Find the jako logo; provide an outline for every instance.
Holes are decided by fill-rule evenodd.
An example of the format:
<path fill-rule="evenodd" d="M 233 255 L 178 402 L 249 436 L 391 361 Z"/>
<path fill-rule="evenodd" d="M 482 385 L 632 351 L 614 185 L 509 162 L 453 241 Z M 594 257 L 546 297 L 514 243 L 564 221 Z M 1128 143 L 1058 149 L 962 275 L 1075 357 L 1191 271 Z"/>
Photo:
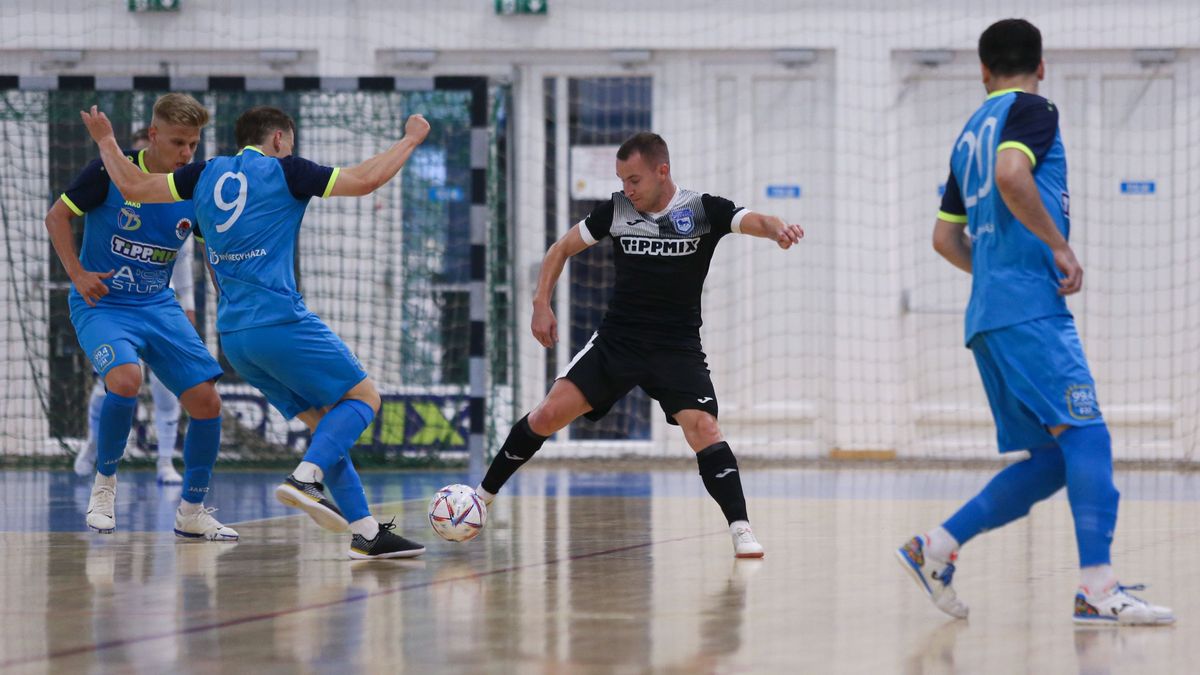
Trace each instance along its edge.
<path fill-rule="evenodd" d="M 690 255 L 698 251 L 700 239 L 696 238 L 690 239 L 662 239 L 647 237 L 622 237 L 620 240 L 624 253 L 631 255 L 678 256 Z"/>
<path fill-rule="evenodd" d="M 119 213 L 117 224 L 120 229 L 126 231 L 136 231 L 141 227 L 142 223 L 140 216 L 134 211 L 128 208 L 122 208 Z"/>

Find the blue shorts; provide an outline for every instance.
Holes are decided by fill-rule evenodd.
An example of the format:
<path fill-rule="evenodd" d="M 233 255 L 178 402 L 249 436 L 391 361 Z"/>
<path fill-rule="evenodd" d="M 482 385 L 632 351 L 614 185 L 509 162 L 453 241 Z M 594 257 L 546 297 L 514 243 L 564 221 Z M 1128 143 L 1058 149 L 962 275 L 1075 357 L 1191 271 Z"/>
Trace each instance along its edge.
<path fill-rule="evenodd" d="M 352 388 L 368 376 L 358 359 L 342 341 L 316 316 L 311 314 L 296 322 L 244 329 L 222 334 L 221 338 L 225 356 L 247 382 L 261 391 L 272 405 L 288 420 L 307 410 L 334 405 Z"/>
<path fill-rule="evenodd" d="M 1033 448 L 1053 443 L 1054 439 L 1047 429 L 1062 425 L 1083 426 L 1104 423 L 1095 392 L 1095 387 L 1073 319 L 1069 316 L 1054 316 L 976 334 L 968 345 L 975 357 L 996 424 L 999 449 L 1003 452 Z"/>
<path fill-rule="evenodd" d="M 224 372 L 200 338 L 179 304 L 172 299 L 168 302 L 140 305 L 103 304 L 95 307 L 88 306 L 81 298 L 70 302 L 71 317 L 80 345 L 89 358 L 96 372 L 102 377 L 115 366 L 145 361 L 160 381 L 177 397 L 198 384 L 219 378 Z"/>

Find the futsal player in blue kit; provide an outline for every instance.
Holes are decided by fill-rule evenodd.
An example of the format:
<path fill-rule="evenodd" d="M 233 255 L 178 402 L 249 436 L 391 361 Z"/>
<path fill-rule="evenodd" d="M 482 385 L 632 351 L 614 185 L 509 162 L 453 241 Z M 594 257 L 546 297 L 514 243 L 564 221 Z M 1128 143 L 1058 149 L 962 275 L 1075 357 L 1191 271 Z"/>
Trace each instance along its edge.
<path fill-rule="evenodd" d="M 327 530 L 352 533 L 349 557 L 357 559 L 410 557 L 422 554 L 425 548 L 394 533 L 392 523 L 381 524 L 370 514 L 362 484 L 351 461 L 350 449 L 373 420 L 381 402 L 376 387 L 349 348 L 305 305 L 294 276 L 296 236 L 311 197 L 362 196 L 377 190 L 394 176 L 429 133 L 429 125 L 420 114 L 407 118 L 404 137 L 389 149 L 356 166 L 343 169 L 322 166 L 292 154 L 296 127 L 290 116 L 275 107 L 259 106 L 244 112 L 235 123 L 239 154 L 214 158 L 203 164 L 183 167 L 170 174 L 146 174 L 126 169 L 107 117 L 95 109 L 81 113 L 114 181 L 128 195 L 147 203 L 194 200 L 199 230 L 219 294 L 217 324 L 226 357 L 248 382 L 257 387 L 286 418 L 298 417 L 312 430 L 312 440 L 302 462 L 275 491 L 278 500 L 302 510 Z M 329 486 L 333 501 L 325 497 L 324 484 Z"/>
<path fill-rule="evenodd" d="M 114 185 L 105 166 L 98 159 L 87 166 L 46 215 L 46 223 L 52 243 L 72 282 L 69 298 L 70 314 L 80 345 L 107 388 L 98 421 L 95 478 L 86 518 L 87 527 L 104 534 L 116 531 L 116 471 L 131 428 L 142 377 L 139 359 L 144 361 L 191 415 L 183 453 L 185 467 L 181 502 L 176 514 L 174 533 L 182 539 L 236 541 L 238 533 L 217 521 L 203 504 L 219 449 L 221 432 L 220 399 L 214 384 L 223 372 L 194 329 L 169 286 L 178 251 L 191 234 L 196 215 L 192 203 L 152 204 L 129 198 Z M 159 98 L 154 105 L 148 148 L 126 154 L 112 140 L 113 160 L 129 171 L 140 175 L 173 170 L 189 165 L 209 116 L 207 110 L 190 95 L 174 93 Z M 85 216 L 82 256 L 76 253 L 70 223 L 71 215 Z"/>
<path fill-rule="evenodd" d="M 973 352 L 996 423 L 999 451 L 1029 450 L 1029 457 L 1002 470 L 980 492 L 940 526 L 913 538 L 897 551 L 898 560 L 939 609 L 961 619 L 969 612 L 952 587 L 958 548 L 977 535 L 1026 516 L 1033 504 L 1051 496 L 1065 485 L 1074 521 L 1081 575 L 1074 603 L 1074 622 L 1093 625 L 1168 624 L 1175 620 L 1171 610 L 1143 601 L 1118 582 L 1111 565 L 1110 548 L 1116 524 L 1119 495 L 1113 483 L 1111 439 L 1096 396 L 1095 387 L 1065 296 L 1080 291 L 1084 272 L 1068 243 L 1070 225 L 1066 159 L 1055 105 L 1036 93 L 1044 72 L 1040 31 L 1026 20 L 1010 19 L 995 23 L 981 34 L 978 49 L 987 98 L 966 124 L 952 150 L 949 174 L 933 237 L 935 249 L 953 265 L 972 275 L 972 291 L 966 314 L 966 344 Z"/>

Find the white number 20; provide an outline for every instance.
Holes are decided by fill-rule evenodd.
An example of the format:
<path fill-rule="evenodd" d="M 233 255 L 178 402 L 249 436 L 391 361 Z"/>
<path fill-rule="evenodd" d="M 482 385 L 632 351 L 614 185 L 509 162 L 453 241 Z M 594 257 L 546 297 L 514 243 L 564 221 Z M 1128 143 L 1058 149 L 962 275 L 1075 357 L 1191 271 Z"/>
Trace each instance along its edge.
<path fill-rule="evenodd" d="M 956 146 L 956 151 L 966 146 L 968 155 L 967 165 L 964 174 L 964 183 L 961 187 L 964 193 L 964 206 L 970 208 L 990 193 L 993 184 L 994 142 L 997 121 L 996 117 L 988 117 L 980 128 L 978 137 L 970 130 L 965 131 Z M 971 188 L 971 176 L 973 172 L 979 178 L 979 187 L 970 195 L 965 192 Z"/>
<path fill-rule="evenodd" d="M 225 172 L 217 181 L 214 188 L 214 202 L 217 208 L 223 211 L 233 211 L 232 215 L 223 223 L 216 225 L 215 229 L 219 233 L 223 233 L 232 227 L 243 212 L 247 198 L 247 179 L 243 173 Z M 226 202 L 222 196 L 222 190 L 226 182 L 231 179 L 239 183 L 238 195 L 233 202 Z"/>

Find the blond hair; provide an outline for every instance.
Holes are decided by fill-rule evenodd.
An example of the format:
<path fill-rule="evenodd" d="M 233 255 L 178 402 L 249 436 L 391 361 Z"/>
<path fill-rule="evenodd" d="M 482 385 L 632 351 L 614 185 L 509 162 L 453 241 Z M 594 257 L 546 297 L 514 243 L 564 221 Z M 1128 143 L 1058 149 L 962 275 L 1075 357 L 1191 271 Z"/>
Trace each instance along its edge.
<path fill-rule="evenodd" d="M 205 107 L 190 95 L 182 93 L 169 93 L 158 98 L 153 107 L 153 116 L 154 120 L 174 125 L 187 127 L 202 128 L 209 122 L 209 113 Z"/>

